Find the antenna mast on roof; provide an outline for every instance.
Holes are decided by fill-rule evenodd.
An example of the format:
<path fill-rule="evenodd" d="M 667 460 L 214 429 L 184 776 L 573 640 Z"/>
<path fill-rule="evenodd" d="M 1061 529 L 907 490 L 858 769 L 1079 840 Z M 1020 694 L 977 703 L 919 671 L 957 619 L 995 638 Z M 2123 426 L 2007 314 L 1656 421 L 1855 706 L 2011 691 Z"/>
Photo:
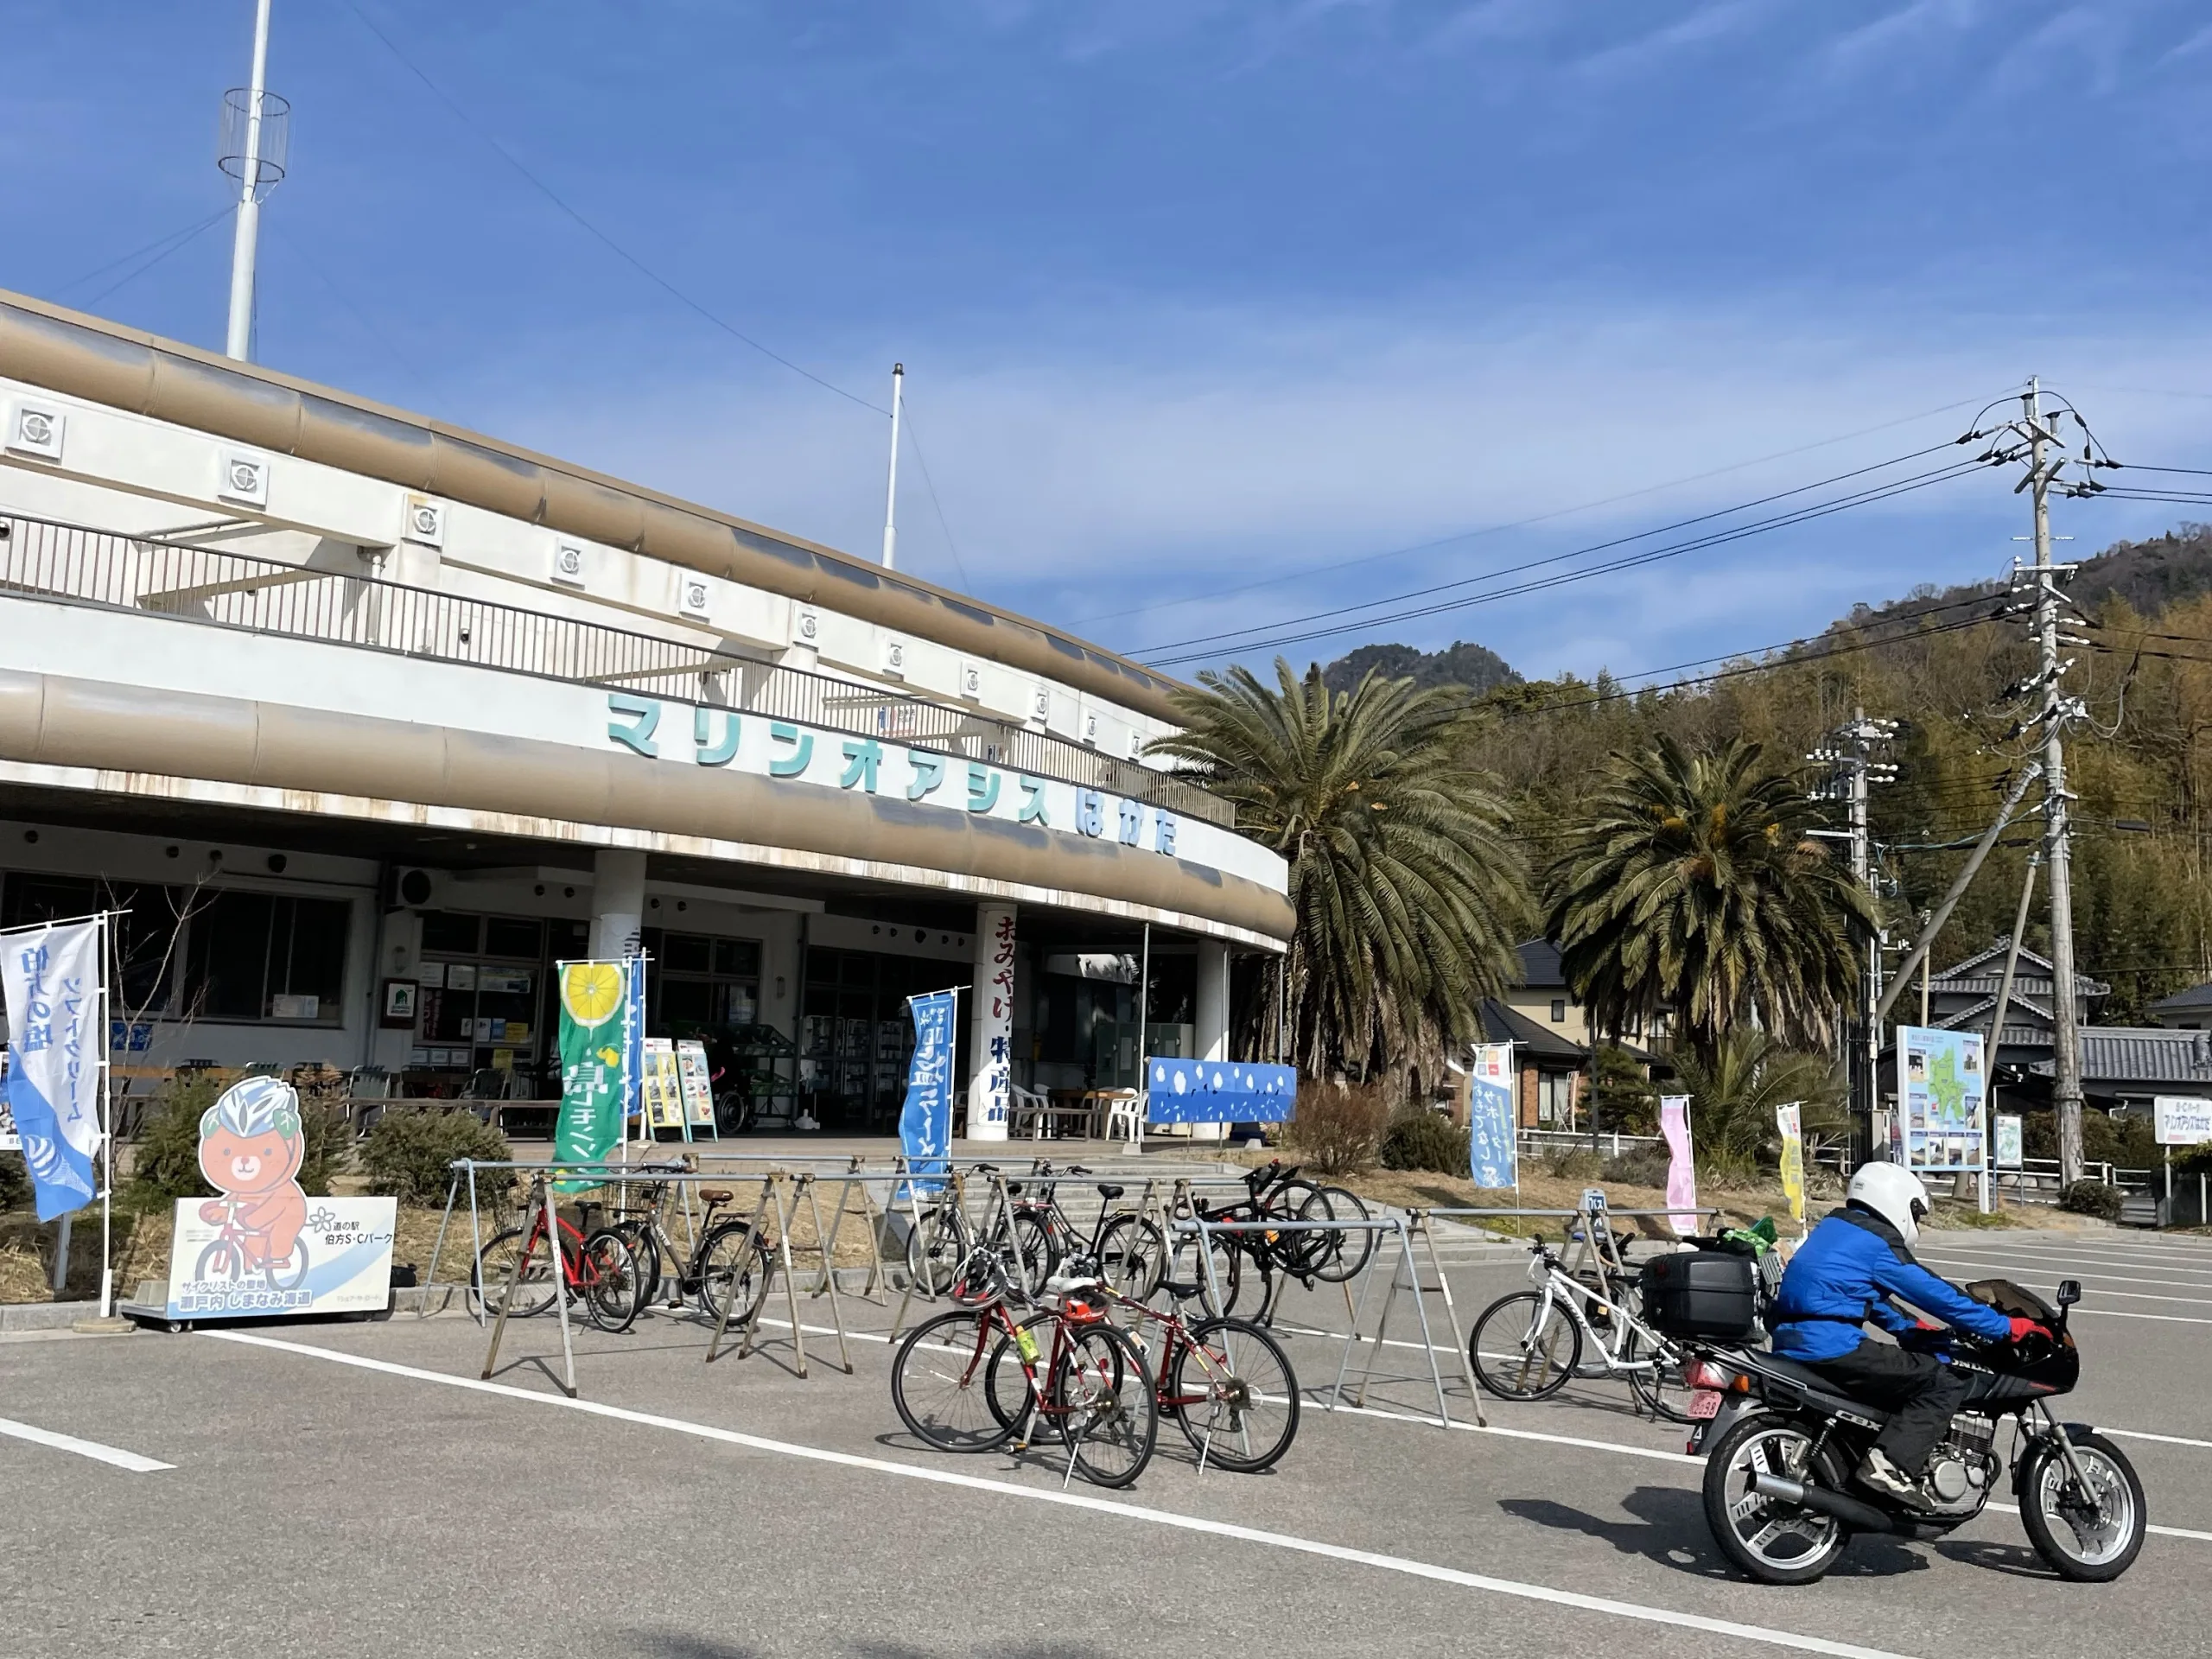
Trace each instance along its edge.
<path fill-rule="evenodd" d="M 903 385 L 903 364 L 895 363 L 893 367 L 891 417 L 891 443 L 886 519 L 882 547 L 882 565 L 887 569 L 894 568 L 896 487 L 899 439 Z"/>
<path fill-rule="evenodd" d="M 239 181 L 240 196 L 236 221 L 226 354 L 235 360 L 250 360 L 251 353 L 259 205 L 284 175 L 289 143 L 289 103 L 264 88 L 271 0 L 257 0 L 250 87 L 230 89 L 224 96 L 218 164 L 223 172 Z"/>

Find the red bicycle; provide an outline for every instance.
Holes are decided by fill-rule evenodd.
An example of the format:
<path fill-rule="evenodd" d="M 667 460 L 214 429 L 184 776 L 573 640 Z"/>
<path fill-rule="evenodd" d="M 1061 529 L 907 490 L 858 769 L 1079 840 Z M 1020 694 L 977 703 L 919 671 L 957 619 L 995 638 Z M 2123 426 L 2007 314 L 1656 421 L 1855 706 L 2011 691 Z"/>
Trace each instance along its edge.
<path fill-rule="evenodd" d="M 563 1281 L 571 1297 L 582 1301 L 594 1325 L 614 1334 L 628 1330 L 645 1302 L 645 1280 L 631 1243 L 612 1228 L 598 1227 L 588 1233 L 556 1211 Z M 505 1229 L 484 1245 L 471 1269 L 471 1309 L 481 1317 L 497 1318 L 504 1307 L 511 1317 L 527 1317 L 545 1313 L 555 1301 L 550 1255 L 545 1243 L 544 1205 L 533 1203 L 528 1226 Z M 575 1206 L 586 1225 L 600 1204 L 587 1201 Z"/>
<path fill-rule="evenodd" d="M 1139 1477 L 1155 1447 L 1159 1411 L 1143 1354 L 1129 1336 L 1109 1323 L 1103 1305 L 1071 1285 L 1054 1304 L 1018 1319 L 1010 1303 L 1020 1294 L 992 1249 L 972 1251 L 956 1281 L 953 1293 L 964 1305 L 919 1325 L 906 1336 L 894 1360 L 892 1375 L 893 1402 L 906 1427 L 927 1445 L 949 1452 L 988 1452 L 1012 1442 L 1026 1451 L 1040 1425 L 1055 1432 L 1069 1450 L 1069 1470 L 1103 1487 L 1126 1487 Z M 993 1373 L 1013 1404 L 994 1398 Z"/>

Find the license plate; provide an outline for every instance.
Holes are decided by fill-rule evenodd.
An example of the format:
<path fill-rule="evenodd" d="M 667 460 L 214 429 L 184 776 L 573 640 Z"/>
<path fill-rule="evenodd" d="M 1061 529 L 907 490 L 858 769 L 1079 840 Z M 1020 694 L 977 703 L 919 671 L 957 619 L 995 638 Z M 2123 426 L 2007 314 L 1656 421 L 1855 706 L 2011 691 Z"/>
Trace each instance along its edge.
<path fill-rule="evenodd" d="M 1700 1389 L 1693 1392 L 1688 1408 L 1688 1415 L 1694 1421 L 1710 1420 L 1718 1415 L 1723 1399 L 1721 1391 Z"/>

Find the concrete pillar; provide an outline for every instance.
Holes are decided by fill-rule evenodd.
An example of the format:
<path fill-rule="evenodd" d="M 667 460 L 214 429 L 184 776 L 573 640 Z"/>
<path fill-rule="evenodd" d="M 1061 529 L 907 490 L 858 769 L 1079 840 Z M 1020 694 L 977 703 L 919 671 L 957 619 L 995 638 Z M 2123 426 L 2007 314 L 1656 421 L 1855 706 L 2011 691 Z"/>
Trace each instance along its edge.
<path fill-rule="evenodd" d="M 646 855 L 643 851 L 606 848 L 595 855 L 590 949 L 594 960 L 615 961 L 637 946 L 644 913 Z"/>
<path fill-rule="evenodd" d="M 1003 1141 L 1007 1139 L 1011 1082 L 1011 1047 L 1015 985 L 1015 906 L 1005 904 L 979 904 L 976 912 L 971 1007 L 971 1049 L 966 1138 L 976 1141 Z"/>
<path fill-rule="evenodd" d="M 1230 1057 L 1230 950 L 1226 943 L 1201 939 L 1198 950 L 1194 1043 L 1198 1059 L 1225 1062 Z M 1226 1140 L 1230 1129 L 1227 1124 L 1192 1124 L 1192 1140 Z"/>

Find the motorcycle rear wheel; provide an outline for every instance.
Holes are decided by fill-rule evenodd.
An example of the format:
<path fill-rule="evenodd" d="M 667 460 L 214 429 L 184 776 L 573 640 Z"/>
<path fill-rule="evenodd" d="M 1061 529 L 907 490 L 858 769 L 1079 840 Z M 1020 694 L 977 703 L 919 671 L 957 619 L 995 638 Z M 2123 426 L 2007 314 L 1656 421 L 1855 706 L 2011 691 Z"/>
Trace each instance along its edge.
<path fill-rule="evenodd" d="M 1789 1586 L 1813 1582 L 1824 1576 L 1840 1558 L 1852 1534 L 1837 1518 L 1765 1497 L 1751 1487 L 1753 1475 L 1762 1473 L 1802 1480 L 1818 1478 L 1804 1467 L 1811 1439 L 1786 1418 L 1759 1412 L 1740 1421 L 1708 1454 L 1703 1483 L 1703 1502 L 1708 1525 L 1724 1556 L 1741 1572 L 1763 1583 Z"/>
<path fill-rule="evenodd" d="M 2075 1510 L 2069 1503 L 2069 1472 L 2063 1455 L 2048 1441 L 2038 1442 L 2028 1453 L 2019 1476 L 2022 1522 L 2036 1551 L 2064 1580 L 2108 1583 L 2126 1572 L 2140 1551 L 2146 1531 L 2147 1514 L 2143 1488 L 2127 1456 L 2105 1437 L 2092 1433 L 2075 1438 L 2071 1443 L 2097 1503 L 2094 1516 Z"/>

